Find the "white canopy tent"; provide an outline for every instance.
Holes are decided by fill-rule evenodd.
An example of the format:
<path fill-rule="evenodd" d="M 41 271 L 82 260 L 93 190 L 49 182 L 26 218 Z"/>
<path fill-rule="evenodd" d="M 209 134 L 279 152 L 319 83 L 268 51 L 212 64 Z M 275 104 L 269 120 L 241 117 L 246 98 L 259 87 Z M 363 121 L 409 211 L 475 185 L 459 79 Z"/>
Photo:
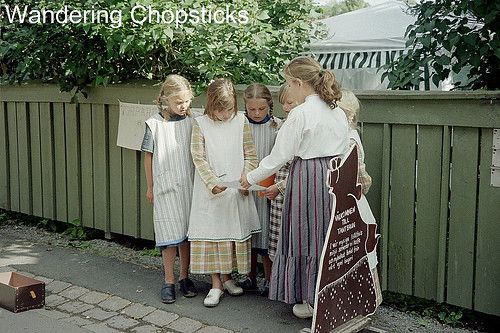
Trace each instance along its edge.
<path fill-rule="evenodd" d="M 342 86 L 348 89 L 363 90 L 382 90 L 387 89 L 388 83 L 387 79 L 381 82 L 382 71 L 377 71 L 382 65 L 392 62 L 404 53 L 406 38 L 404 37 L 407 27 L 415 22 L 415 17 L 407 13 L 408 6 L 402 2 L 390 1 L 378 5 L 357 10 L 322 20 L 329 30 L 327 39 L 313 41 L 309 46 L 310 52 L 320 63 L 324 68 L 332 69 Z M 424 82 L 418 89 L 439 89 L 430 82 L 428 67 L 424 72 Z"/>

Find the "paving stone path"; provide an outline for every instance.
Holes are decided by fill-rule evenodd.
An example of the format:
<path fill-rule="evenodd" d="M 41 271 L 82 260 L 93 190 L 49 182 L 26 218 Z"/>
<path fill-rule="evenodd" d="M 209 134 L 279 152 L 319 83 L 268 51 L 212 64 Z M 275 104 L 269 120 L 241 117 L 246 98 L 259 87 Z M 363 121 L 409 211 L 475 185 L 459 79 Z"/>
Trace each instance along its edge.
<path fill-rule="evenodd" d="M 135 303 L 115 295 L 92 290 L 61 281 L 42 276 L 36 276 L 27 272 L 18 272 L 24 275 L 42 281 L 46 283 L 46 294 L 45 307 L 40 309 L 32 310 L 50 318 L 73 324 L 94 333 L 116 333 L 120 332 L 137 333 L 233 333 L 233 331 L 220 327 L 207 325 L 199 321 L 159 309 L 145 304 Z M 0 271 L 17 271 L 14 267 L 4 266 Z"/>

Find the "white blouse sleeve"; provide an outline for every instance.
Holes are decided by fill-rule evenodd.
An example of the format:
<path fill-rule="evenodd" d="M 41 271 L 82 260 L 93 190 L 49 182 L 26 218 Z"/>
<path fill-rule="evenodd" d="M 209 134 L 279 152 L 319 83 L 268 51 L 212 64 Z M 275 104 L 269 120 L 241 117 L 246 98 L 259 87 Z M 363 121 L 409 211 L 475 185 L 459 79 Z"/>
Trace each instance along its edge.
<path fill-rule="evenodd" d="M 295 156 L 299 149 L 302 139 L 304 124 L 304 120 L 301 112 L 295 112 L 295 114 L 289 116 L 287 120 L 282 125 L 278 132 L 274 146 L 271 151 L 271 153 L 260 161 L 258 168 L 252 171 L 247 174 L 247 179 L 250 184 L 255 184 L 277 172 L 281 167 Z"/>

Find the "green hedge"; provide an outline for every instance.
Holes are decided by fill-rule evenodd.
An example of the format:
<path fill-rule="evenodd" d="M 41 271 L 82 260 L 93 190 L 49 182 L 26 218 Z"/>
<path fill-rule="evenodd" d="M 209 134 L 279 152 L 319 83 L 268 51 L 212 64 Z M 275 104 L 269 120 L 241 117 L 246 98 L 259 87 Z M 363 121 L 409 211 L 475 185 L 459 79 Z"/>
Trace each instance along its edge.
<path fill-rule="evenodd" d="M 106 0 L 88 1 L 68 0 L 59 2 L 27 0 L 23 1 L 9 1 L 8 7 L 1 5 L 2 27 L 0 45 L 0 60 L 3 73 L 1 81 L 12 83 L 37 80 L 57 82 L 63 91 L 81 90 L 88 85 L 97 86 L 137 79 L 162 80 L 169 72 L 185 75 L 199 90 L 215 77 L 229 77 L 236 83 L 262 82 L 268 84 L 278 84 L 280 71 L 286 61 L 300 53 L 309 42 L 311 31 L 316 35 L 322 32 L 313 22 L 316 15 L 311 0 L 288 0 L 280 1 L 242 0 L 229 5 L 227 1 L 188 0 L 184 1 L 152 0 L 129 1 L 119 0 Z M 204 24 L 200 16 L 198 24 L 193 18 L 182 24 L 155 21 L 148 18 L 149 6 L 170 18 L 169 13 L 201 13 L 204 7 L 206 13 L 220 9 L 219 22 L 224 13 L 234 12 L 236 22 L 229 17 L 223 25 L 208 21 L 208 15 Z M 62 24 L 51 20 L 50 11 L 45 23 L 28 23 L 28 19 L 45 9 L 55 11 L 63 9 L 67 6 L 68 20 L 72 10 L 84 16 L 84 10 L 93 11 L 96 17 L 99 9 L 104 10 L 100 22 L 77 22 Z M 25 22 L 21 24 L 20 15 L 12 16 L 17 4 L 20 14 L 24 14 L 24 5 L 28 6 Z M 109 21 L 103 22 L 107 12 Z M 143 6 L 137 10 L 133 11 L 134 6 Z M 146 20 L 141 24 L 136 22 Z"/>

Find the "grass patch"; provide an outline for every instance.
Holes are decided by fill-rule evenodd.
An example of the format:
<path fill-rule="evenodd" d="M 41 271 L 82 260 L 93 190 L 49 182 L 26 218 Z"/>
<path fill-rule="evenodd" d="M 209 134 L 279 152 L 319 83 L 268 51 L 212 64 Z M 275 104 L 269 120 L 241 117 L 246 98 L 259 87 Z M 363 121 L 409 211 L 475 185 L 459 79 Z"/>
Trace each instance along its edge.
<path fill-rule="evenodd" d="M 79 249 L 88 249 L 92 248 L 92 244 L 88 241 L 74 241 L 76 242 L 72 242 L 68 243 L 68 246 Z"/>
<path fill-rule="evenodd" d="M 435 319 L 444 324 L 454 327 L 460 327 L 470 329 L 474 329 L 487 332 L 494 332 L 493 328 L 497 328 L 500 323 L 500 318 L 456 306 L 443 303 L 438 303 L 434 301 L 392 292 L 383 291 L 383 304 L 401 311 L 414 314 L 421 317 L 419 323 L 425 327 L 429 318 Z"/>
<path fill-rule="evenodd" d="M 66 234 L 72 240 L 84 241 L 99 238 L 103 238 L 104 233 L 101 231 L 96 229 L 84 227 L 79 219 L 75 219 L 68 223 L 58 221 L 24 214 L 20 213 L 3 210 L 0 210 L 0 224 L 13 224 L 11 225 L 21 224 L 32 227 L 43 229 L 50 232 Z"/>
<path fill-rule="evenodd" d="M 144 249 L 140 251 L 140 255 L 143 256 L 161 257 L 161 251 L 156 247 L 151 249 L 145 248 Z"/>

